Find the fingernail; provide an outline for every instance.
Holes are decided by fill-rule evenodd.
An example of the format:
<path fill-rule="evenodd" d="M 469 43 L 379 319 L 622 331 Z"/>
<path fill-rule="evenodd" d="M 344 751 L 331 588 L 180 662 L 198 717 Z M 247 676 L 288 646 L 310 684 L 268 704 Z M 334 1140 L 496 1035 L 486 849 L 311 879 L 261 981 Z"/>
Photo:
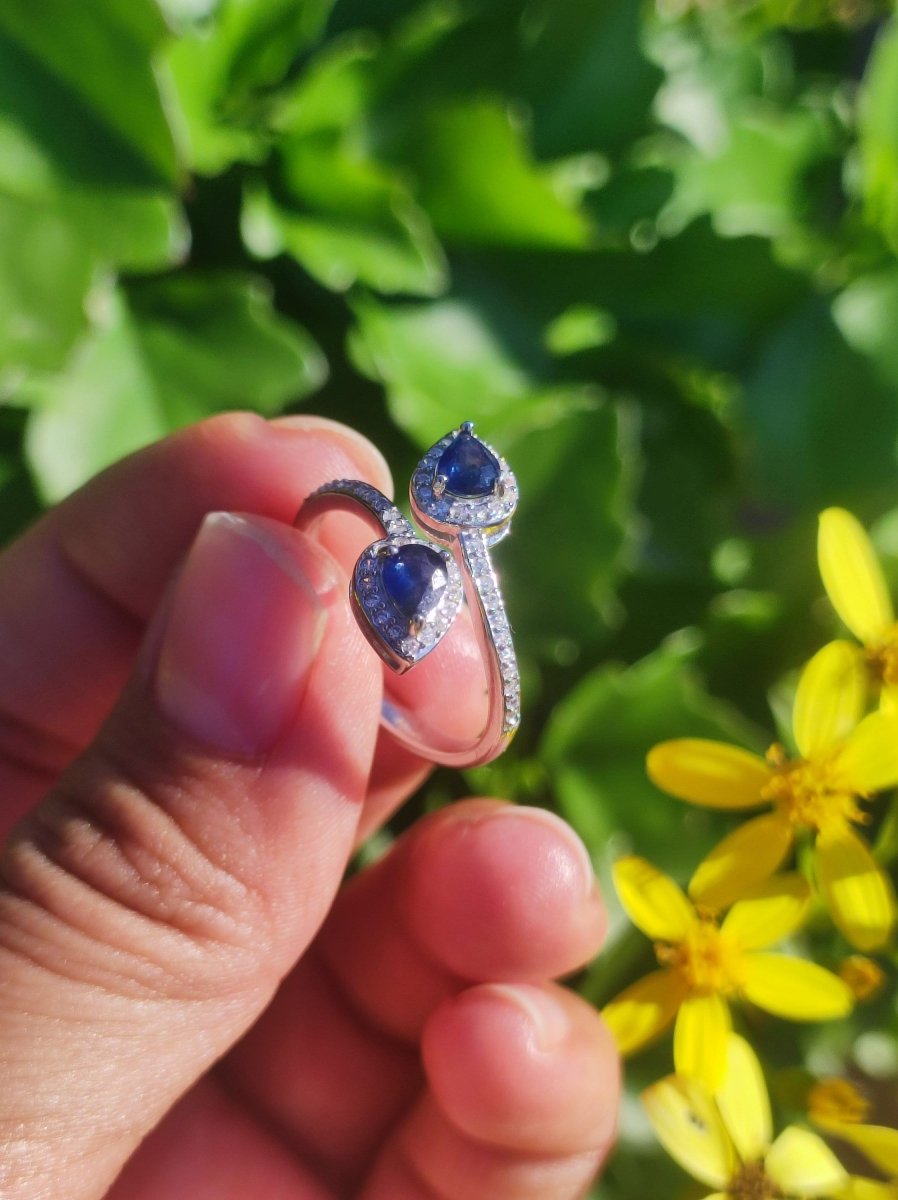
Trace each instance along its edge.
<path fill-rule="evenodd" d="M 485 987 L 492 995 L 513 1006 L 518 1014 L 523 1014 L 533 1030 L 537 1044 L 542 1050 L 549 1050 L 563 1041 L 570 1029 L 570 1022 L 563 1006 L 543 988 L 525 984 L 490 984 Z"/>
<path fill-rule="evenodd" d="M 204 520 L 175 586 L 161 640 L 155 679 L 156 698 L 163 713 L 189 736 L 227 753 L 252 757 L 268 751 L 295 715 L 312 665 L 324 634 L 329 599 L 336 593 L 337 576 L 324 551 L 296 531 L 266 519 L 214 512 Z"/>
<path fill-rule="evenodd" d="M 371 479 L 379 489 L 392 497 L 393 483 L 390 468 L 381 451 L 365 436 L 349 426 L 329 418 L 307 414 L 291 414 L 270 420 L 270 424 L 275 427 L 295 430 L 299 432 L 326 432 L 345 445 L 347 450 L 358 463 L 360 475 Z"/>

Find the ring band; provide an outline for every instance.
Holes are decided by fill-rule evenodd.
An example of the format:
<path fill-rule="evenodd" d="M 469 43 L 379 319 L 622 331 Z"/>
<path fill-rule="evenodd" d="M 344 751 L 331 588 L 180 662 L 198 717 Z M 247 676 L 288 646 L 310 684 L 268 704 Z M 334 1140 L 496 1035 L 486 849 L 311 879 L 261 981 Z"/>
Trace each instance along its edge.
<path fill-rule="evenodd" d="M 404 674 L 439 646 L 466 600 L 486 675 L 487 713 L 484 727 L 469 746 L 446 748 L 435 746 L 410 713 L 385 695 L 381 721 L 406 748 L 439 764 L 458 767 L 483 764 L 503 753 L 520 722 L 520 681 L 510 627 L 489 552 L 509 531 L 518 496 L 516 480 L 502 457 L 473 433 L 473 423 L 466 422 L 431 446 L 416 468 L 409 487 L 412 515 L 428 538 L 422 538 L 397 507 L 372 485 L 354 479 L 333 480 L 314 491 L 301 507 L 294 523 L 304 530 L 327 513 L 342 510 L 365 514 L 380 536 L 359 557 L 350 582 L 350 603 L 358 624 L 372 647 L 395 673 Z"/>

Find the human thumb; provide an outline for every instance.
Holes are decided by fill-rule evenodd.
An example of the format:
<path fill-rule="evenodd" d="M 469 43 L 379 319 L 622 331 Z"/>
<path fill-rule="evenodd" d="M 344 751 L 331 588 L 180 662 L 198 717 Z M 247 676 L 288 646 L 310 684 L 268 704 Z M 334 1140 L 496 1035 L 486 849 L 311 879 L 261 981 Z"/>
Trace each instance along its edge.
<path fill-rule="evenodd" d="M 258 517 L 212 514 L 206 520 L 146 639 L 135 673 L 96 741 L 14 831 L 0 861 L 0 1192 L 6 1200 L 80 1200 L 102 1196 L 133 1148 L 169 1107 L 250 1025 L 321 924 L 345 868 L 367 782 L 380 710 L 380 675 L 349 615 L 336 565 L 317 544 L 289 527 Z"/>

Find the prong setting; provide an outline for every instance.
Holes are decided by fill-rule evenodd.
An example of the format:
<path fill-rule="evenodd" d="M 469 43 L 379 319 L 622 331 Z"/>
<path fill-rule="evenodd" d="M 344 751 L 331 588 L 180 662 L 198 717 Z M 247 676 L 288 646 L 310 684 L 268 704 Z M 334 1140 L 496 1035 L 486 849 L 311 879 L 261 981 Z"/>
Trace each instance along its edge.
<path fill-rule="evenodd" d="M 459 528 L 478 528 L 485 532 L 489 545 L 493 545 L 508 532 L 510 521 L 518 502 L 518 489 L 516 480 L 506 461 L 494 449 L 481 439 L 477 440 L 498 465 L 499 473 L 488 495 L 456 496 L 449 491 L 446 476 L 436 469 L 444 454 L 462 433 L 473 437 L 473 422 L 465 422 L 442 438 L 430 448 L 418 464 L 411 480 L 410 497 L 414 515 L 421 525 L 438 541 L 456 537 Z"/>
<path fill-rule="evenodd" d="M 452 555 L 433 547 L 414 536 L 402 534 L 375 543 L 364 550 L 356 565 L 351 586 L 353 605 L 363 621 L 363 627 L 369 640 L 384 660 L 399 673 L 408 669 L 432 651 L 447 633 L 461 606 L 464 592 L 460 569 Z M 383 569 L 385 563 L 401 553 L 403 547 L 423 547 L 433 552 L 445 574 L 445 586 L 440 588 L 438 599 L 423 612 L 408 616 L 401 611 L 384 582 Z"/>

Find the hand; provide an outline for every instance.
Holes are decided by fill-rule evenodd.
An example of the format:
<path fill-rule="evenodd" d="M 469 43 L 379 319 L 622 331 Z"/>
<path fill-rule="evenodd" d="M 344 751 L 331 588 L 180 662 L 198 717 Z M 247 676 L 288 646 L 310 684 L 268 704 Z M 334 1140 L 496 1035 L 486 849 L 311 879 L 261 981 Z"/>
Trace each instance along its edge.
<path fill-rule="evenodd" d="M 243 415 L 215 418 L 116 465 L 48 515 L 0 558 L 0 821 L 6 842 L 0 868 L 0 1194 L 7 1200 L 244 1200 L 481 1200 L 558 1200 L 583 1195 L 612 1137 L 617 1097 L 616 1056 L 595 1012 L 551 981 L 595 954 L 605 919 L 583 848 L 563 823 L 543 812 L 472 799 L 430 816 L 403 837 L 390 854 L 336 893 L 353 845 L 420 784 L 428 768 L 378 733 L 382 669 L 355 627 L 346 602 L 346 573 L 367 534 L 355 517 L 328 518 L 317 543 L 290 527 L 302 497 L 328 478 L 354 475 L 389 491 L 385 466 L 367 441 L 330 421 L 296 417 L 269 424 Z"/>

